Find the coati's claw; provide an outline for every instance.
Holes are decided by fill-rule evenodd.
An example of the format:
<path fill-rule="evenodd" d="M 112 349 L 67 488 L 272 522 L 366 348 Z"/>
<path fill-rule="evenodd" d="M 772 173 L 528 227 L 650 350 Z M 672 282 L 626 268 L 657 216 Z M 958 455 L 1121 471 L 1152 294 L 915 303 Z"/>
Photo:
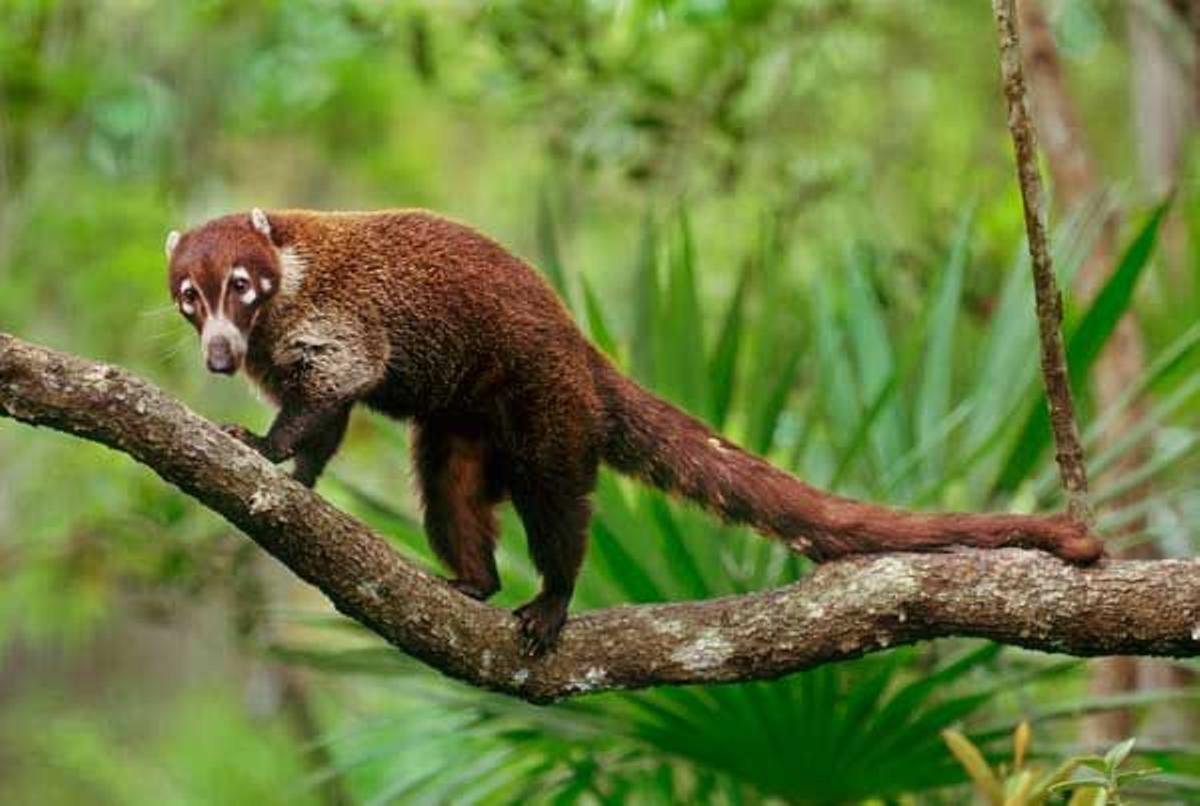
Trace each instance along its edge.
<path fill-rule="evenodd" d="M 524 654 L 528 657 L 537 657 L 543 655 L 554 646 L 566 620 L 568 600 L 559 596 L 549 596 L 543 593 L 516 610 L 514 614 L 519 621 L 520 636 L 524 647 Z"/>

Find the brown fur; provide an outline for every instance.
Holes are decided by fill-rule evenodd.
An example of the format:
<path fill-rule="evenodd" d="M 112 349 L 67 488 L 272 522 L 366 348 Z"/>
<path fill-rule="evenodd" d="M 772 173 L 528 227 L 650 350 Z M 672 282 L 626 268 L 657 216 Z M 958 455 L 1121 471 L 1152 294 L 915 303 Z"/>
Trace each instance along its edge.
<path fill-rule="evenodd" d="M 186 234 L 172 254 L 172 293 L 184 276 L 202 274 L 209 285 L 236 260 L 283 285 L 288 281 L 281 255 L 290 250 L 307 265 L 301 285 L 263 301 L 250 330 L 246 370 L 280 406 L 279 416 L 265 439 L 235 430 L 276 462 L 296 456 L 298 477 L 311 485 L 337 447 L 350 408 L 359 401 L 394 417 L 414 420 L 416 462 L 429 538 L 462 591 L 482 599 L 499 589 L 493 553 L 497 534 L 494 506 L 508 496 L 525 524 L 534 561 L 543 577 L 543 592 L 518 611 L 531 651 L 545 651 L 561 629 L 583 555 L 598 462 L 699 503 L 726 519 L 778 537 L 818 561 L 863 552 L 946 549 L 954 545 L 1038 547 L 1074 562 L 1092 562 L 1103 550 L 1082 525 L 1061 516 L 907 513 L 822 493 L 712 433 L 706 426 L 624 377 L 583 337 L 553 292 L 535 271 L 483 234 L 427 212 L 333 213 L 286 211 L 269 214 L 270 238 L 254 231 L 246 214 L 222 217 Z"/>

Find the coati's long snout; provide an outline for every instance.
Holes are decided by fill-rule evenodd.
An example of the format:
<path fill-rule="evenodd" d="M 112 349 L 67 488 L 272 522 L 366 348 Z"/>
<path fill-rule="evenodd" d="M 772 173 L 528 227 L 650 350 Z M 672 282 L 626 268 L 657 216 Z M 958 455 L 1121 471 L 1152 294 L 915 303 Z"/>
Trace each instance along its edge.
<path fill-rule="evenodd" d="M 214 373 L 232 375 L 240 368 L 245 357 L 248 339 L 248 334 L 244 334 L 229 320 L 223 318 L 215 319 L 205 321 L 201 335 L 201 346 L 207 369 Z"/>

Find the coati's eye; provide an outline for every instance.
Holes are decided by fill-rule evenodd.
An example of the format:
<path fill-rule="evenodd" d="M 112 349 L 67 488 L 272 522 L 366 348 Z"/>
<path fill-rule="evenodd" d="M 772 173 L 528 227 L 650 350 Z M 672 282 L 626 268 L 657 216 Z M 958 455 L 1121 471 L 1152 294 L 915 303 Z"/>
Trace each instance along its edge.
<path fill-rule="evenodd" d="M 249 280 L 240 276 L 232 278 L 231 287 L 234 292 L 239 295 L 245 294 L 251 288 Z"/>
<path fill-rule="evenodd" d="M 190 286 L 183 289 L 180 293 L 180 297 L 185 304 L 194 305 L 198 298 L 198 292 Z"/>

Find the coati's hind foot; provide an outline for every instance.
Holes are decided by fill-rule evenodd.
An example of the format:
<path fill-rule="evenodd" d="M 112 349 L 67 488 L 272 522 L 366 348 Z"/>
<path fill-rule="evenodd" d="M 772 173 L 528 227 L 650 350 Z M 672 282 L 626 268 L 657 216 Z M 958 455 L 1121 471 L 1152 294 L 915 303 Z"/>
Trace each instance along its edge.
<path fill-rule="evenodd" d="M 449 585 L 465 595 L 478 601 L 485 601 L 501 589 L 499 581 L 494 579 L 486 581 L 458 578 L 447 580 Z"/>
<path fill-rule="evenodd" d="M 543 655 L 554 646 L 566 620 L 570 596 L 543 592 L 533 599 L 513 612 L 519 622 L 520 635 L 526 656 L 533 657 Z"/>

